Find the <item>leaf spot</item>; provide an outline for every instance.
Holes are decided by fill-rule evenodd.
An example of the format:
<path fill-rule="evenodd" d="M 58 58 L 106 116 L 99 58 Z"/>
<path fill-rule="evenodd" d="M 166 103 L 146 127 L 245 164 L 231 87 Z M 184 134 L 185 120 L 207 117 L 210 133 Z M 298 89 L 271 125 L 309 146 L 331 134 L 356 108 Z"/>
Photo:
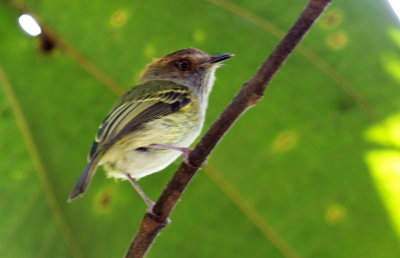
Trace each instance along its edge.
<path fill-rule="evenodd" d="M 97 214 L 101 214 L 109 212 L 111 210 L 114 203 L 115 197 L 115 191 L 112 189 L 109 188 L 101 190 L 97 195 L 96 194 L 94 205 L 94 209 Z"/>
<path fill-rule="evenodd" d="M 344 48 L 347 45 L 348 41 L 348 37 L 346 33 L 342 31 L 338 31 L 340 32 L 333 33 L 327 36 L 326 38 L 326 42 L 328 46 L 335 50 L 340 50 Z"/>
<path fill-rule="evenodd" d="M 281 152 L 286 151 L 294 147 L 298 140 L 298 135 L 296 132 L 292 131 L 283 131 L 278 135 L 272 144 L 272 151 L 277 152 Z"/>
<path fill-rule="evenodd" d="M 116 27 L 114 28 L 119 28 L 123 26 L 124 26 L 128 19 L 128 12 L 125 10 L 120 9 L 120 10 L 115 11 L 111 16 L 110 21 L 111 26 Z"/>
<path fill-rule="evenodd" d="M 325 215 L 325 219 L 328 224 L 337 224 L 342 222 L 346 217 L 346 208 L 343 206 L 339 204 L 333 204 L 327 208 Z"/>

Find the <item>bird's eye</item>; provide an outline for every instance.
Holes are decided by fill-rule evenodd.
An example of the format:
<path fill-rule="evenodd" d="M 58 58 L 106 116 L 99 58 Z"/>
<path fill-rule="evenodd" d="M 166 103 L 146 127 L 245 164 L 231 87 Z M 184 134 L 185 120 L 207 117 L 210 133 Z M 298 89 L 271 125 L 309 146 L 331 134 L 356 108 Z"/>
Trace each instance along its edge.
<path fill-rule="evenodd" d="M 176 67 L 182 71 L 184 71 L 189 70 L 191 66 L 190 61 L 189 61 L 186 59 L 181 59 L 183 60 L 179 60 L 175 65 Z"/>

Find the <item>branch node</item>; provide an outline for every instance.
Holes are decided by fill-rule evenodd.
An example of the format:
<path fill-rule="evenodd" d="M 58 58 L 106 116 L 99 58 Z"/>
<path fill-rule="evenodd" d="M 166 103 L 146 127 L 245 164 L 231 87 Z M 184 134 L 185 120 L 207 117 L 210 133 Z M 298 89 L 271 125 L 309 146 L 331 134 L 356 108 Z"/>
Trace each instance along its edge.
<path fill-rule="evenodd" d="M 159 215 L 154 213 L 146 212 L 145 216 L 147 216 L 156 223 L 163 227 L 164 227 L 170 224 L 171 222 L 171 221 L 168 216 L 165 220 L 162 215 Z"/>
<path fill-rule="evenodd" d="M 248 104 L 249 106 L 253 106 L 258 103 L 258 101 L 262 98 L 264 94 L 262 93 L 260 94 L 256 92 L 253 92 L 248 98 Z"/>

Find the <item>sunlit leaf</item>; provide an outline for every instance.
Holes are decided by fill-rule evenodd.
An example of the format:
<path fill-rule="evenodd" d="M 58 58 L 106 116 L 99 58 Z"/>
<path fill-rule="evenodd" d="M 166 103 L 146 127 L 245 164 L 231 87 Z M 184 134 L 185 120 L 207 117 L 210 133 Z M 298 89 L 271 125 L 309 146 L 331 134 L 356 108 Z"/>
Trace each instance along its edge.
<path fill-rule="evenodd" d="M 398 176 L 399 151 L 397 125 L 400 103 L 399 73 L 400 69 L 399 21 L 386 1 L 360 0 L 350 1 L 335 0 L 272 81 L 263 100 L 243 115 L 212 153 L 207 166 L 200 171 L 188 188 L 171 216 L 171 225 L 165 228 L 152 247 L 148 257 L 400 257 L 399 242 L 400 230 L 398 196 L 399 183 Z M 66 200 L 86 162 L 86 156 L 99 124 L 122 92 L 137 83 L 141 70 L 153 59 L 182 48 L 195 47 L 213 54 L 236 53 L 217 73 L 217 80 L 210 98 L 206 128 L 214 121 L 244 83 L 250 78 L 297 18 L 308 1 L 249 0 L 169 1 L 94 1 L 8 0 L 0 3 L 0 131 L 2 136 L 0 144 L 0 190 L 0 257 L 123 257 L 145 212 L 145 204 L 126 181 L 108 180 L 100 169 L 85 197 L 67 205 Z M 157 198 L 180 163 L 176 162 L 166 170 L 142 179 L 139 183 L 153 199 Z M 28 36 L 18 25 L 18 18 L 25 12 L 32 14 L 43 28 L 39 37 Z"/>

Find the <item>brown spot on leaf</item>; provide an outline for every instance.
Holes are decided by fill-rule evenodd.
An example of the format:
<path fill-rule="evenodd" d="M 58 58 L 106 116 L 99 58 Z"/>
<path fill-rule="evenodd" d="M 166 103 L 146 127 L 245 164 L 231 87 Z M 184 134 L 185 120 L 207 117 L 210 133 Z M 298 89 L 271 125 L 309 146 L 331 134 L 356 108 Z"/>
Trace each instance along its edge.
<path fill-rule="evenodd" d="M 347 45 L 348 41 L 348 37 L 346 33 L 342 31 L 341 31 L 330 34 L 326 38 L 326 43 L 333 49 L 338 50 L 342 49 Z"/>
<path fill-rule="evenodd" d="M 339 204 L 332 204 L 326 211 L 325 215 L 325 219 L 327 223 L 332 224 L 338 224 L 342 222 L 346 217 L 347 215 L 346 208 L 343 206 Z"/>
<path fill-rule="evenodd" d="M 327 28 L 327 29 L 336 27 L 340 24 L 343 19 L 343 12 L 339 9 L 333 9 L 326 13 L 321 17 L 320 24 L 323 28 Z"/>
<path fill-rule="evenodd" d="M 355 101 L 350 98 L 343 98 L 336 101 L 335 105 L 337 110 L 342 113 L 349 111 L 351 108 L 355 106 Z"/>
<path fill-rule="evenodd" d="M 94 208 L 95 208 L 96 213 L 105 213 L 110 211 L 113 205 L 115 197 L 115 193 L 113 189 L 107 188 L 108 189 L 104 189 L 97 194 L 95 198 Z"/>
<path fill-rule="evenodd" d="M 286 151 L 294 147 L 298 140 L 298 135 L 295 131 L 291 131 L 287 130 L 282 132 L 277 136 L 272 145 L 272 150 L 275 152 L 281 152 Z"/>
<path fill-rule="evenodd" d="M 110 23 L 113 27 L 118 28 L 123 26 L 127 22 L 129 15 L 128 17 L 128 13 L 126 10 L 120 9 L 122 10 L 118 10 L 113 13 L 110 19 Z"/>
<path fill-rule="evenodd" d="M 56 45 L 56 43 L 54 39 L 52 39 L 52 37 L 44 31 L 43 31 L 39 37 L 40 41 L 40 48 L 41 52 L 45 54 L 49 54 L 55 49 Z"/>

